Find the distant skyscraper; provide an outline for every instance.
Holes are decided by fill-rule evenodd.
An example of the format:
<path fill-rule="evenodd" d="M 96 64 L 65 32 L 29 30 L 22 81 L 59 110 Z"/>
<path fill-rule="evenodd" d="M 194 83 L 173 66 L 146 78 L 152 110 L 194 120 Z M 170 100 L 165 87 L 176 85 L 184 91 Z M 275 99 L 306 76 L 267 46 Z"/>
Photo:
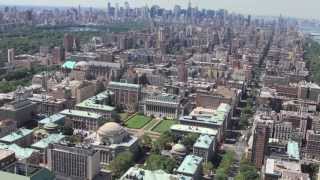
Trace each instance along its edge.
<path fill-rule="evenodd" d="M 74 43 L 73 36 L 69 34 L 65 34 L 64 36 L 64 40 L 63 43 L 64 47 L 67 52 L 71 52 L 73 47 L 73 41 Z"/>
<path fill-rule="evenodd" d="M 65 56 L 64 49 L 60 47 L 54 47 L 52 51 L 52 57 L 53 55 L 52 62 L 54 64 L 59 64 L 65 60 Z"/>
<path fill-rule="evenodd" d="M 78 37 L 74 37 L 73 40 L 73 50 L 78 51 L 80 50 L 80 39 Z"/>
<path fill-rule="evenodd" d="M 178 77 L 178 81 L 181 82 L 182 82 L 186 83 L 188 79 L 188 70 L 185 64 L 185 61 L 183 56 L 177 56 L 176 59 L 177 68 L 178 72 L 177 73 Z"/>
<path fill-rule="evenodd" d="M 186 83 L 188 79 L 188 70 L 184 63 L 179 65 L 178 66 L 178 79 L 180 82 L 184 82 Z"/>
<path fill-rule="evenodd" d="M 107 1 L 107 16 L 110 16 L 111 14 L 111 3 Z"/>
<path fill-rule="evenodd" d="M 125 16 L 129 16 L 130 6 L 128 2 L 126 1 L 124 5 L 125 9 Z"/>
<path fill-rule="evenodd" d="M 158 40 L 161 42 L 165 41 L 165 29 L 161 27 L 160 29 L 159 27 L 158 34 Z"/>
<path fill-rule="evenodd" d="M 78 14 L 80 18 L 81 16 L 81 7 L 82 6 L 78 5 Z"/>
<path fill-rule="evenodd" d="M 10 64 L 14 61 L 15 53 L 15 49 L 11 48 L 13 49 L 8 49 L 8 63 Z"/>
<path fill-rule="evenodd" d="M 115 18 L 118 18 L 119 16 L 119 5 L 120 4 L 116 3 L 115 12 Z"/>

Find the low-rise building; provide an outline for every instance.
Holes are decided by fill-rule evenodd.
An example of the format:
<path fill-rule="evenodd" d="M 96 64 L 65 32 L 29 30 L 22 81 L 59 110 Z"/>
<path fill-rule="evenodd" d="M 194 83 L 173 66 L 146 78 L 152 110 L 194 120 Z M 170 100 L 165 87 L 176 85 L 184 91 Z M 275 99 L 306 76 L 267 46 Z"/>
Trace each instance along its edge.
<path fill-rule="evenodd" d="M 0 171 L 0 179 L 5 179 L 5 180 L 9 179 L 16 180 L 55 180 L 55 178 L 54 174 L 47 169 L 42 167 L 25 163 L 18 162 L 10 165 Z"/>
<path fill-rule="evenodd" d="M 308 130 L 307 133 L 306 142 L 305 153 L 305 157 L 309 158 L 310 159 L 316 159 L 320 160 L 320 134 L 318 133 L 316 133 L 312 130 Z"/>
<path fill-rule="evenodd" d="M 31 90 L 26 89 L 21 87 L 17 87 L 19 88 L 14 92 L 14 100 L 10 102 L 6 103 L 1 107 L 0 108 L 0 118 L 7 119 L 12 119 L 16 121 L 18 127 L 21 127 L 27 123 L 29 123 L 33 120 L 33 116 L 35 113 L 35 103 L 33 103 L 28 99 L 31 95 Z"/>
<path fill-rule="evenodd" d="M 178 96 L 177 95 L 165 94 L 150 94 L 144 101 L 144 114 L 148 116 L 152 115 L 156 117 L 163 118 L 176 119 L 180 116 L 184 114 L 184 110 L 185 110 L 188 104 L 186 99 L 182 99 Z"/>
<path fill-rule="evenodd" d="M 217 138 L 218 142 L 219 140 L 220 142 L 223 135 L 223 132 L 227 124 L 228 119 L 230 119 L 231 115 L 230 109 L 231 110 L 230 106 L 227 104 L 223 103 L 219 105 L 217 109 L 210 111 L 209 109 L 203 108 L 204 109 L 197 108 L 188 116 L 183 116 L 179 118 L 179 122 L 182 124 L 195 126 L 204 127 L 215 129 L 219 132 Z"/>
<path fill-rule="evenodd" d="M 103 164 L 108 164 L 114 159 L 115 159 L 118 154 L 125 151 L 129 151 L 133 153 L 136 153 L 138 149 L 138 138 L 134 136 L 129 135 L 125 128 L 118 124 L 114 122 L 110 122 L 106 123 L 98 129 L 97 133 L 93 133 L 86 138 L 85 142 L 92 145 L 94 149 L 98 150 L 100 153 L 100 163 Z"/>
<path fill-rule="evenodd" d="M 6 120 L 1 120 L 0 123 L 0 138 L 5 136 L 17 130 L 17 122 L 13 120 L 9 119 L 4 119 Z"/>
<path fill-rule="evenodd" d="M 93 149 L 93 147 L 89 145 L 81 145 L 83 144 L 72 145 L 68 142 L 61 142 L 59 143 L 55 143 L 49 145 L 47 157 L 48 161 L 48 168 L 55 174 L 57 179 L 80 180 L 93 180 L 95 176 L 99 173 L 100 169 L 100 164 L 98 163 L 100 158 L 100 151 Z"/>
<path fill-rule="evenodd" d="M 211 136 L 206 134 L 201 134 L 194 144 L 193 147 L 193 154 L 195 155 L 203 158 L 205 162 L 210 161 L 212 158 L 215 152 L 215 136 Z"/>
<path fill-rule="evenodd" d="M 2 169 L 6 166 L 7 166 L 15 161 L 16 161 L 15 154 L 14 152 L 6 149 L 0 149 L 0 169 Z"/>
<path fill-rule="evenodd" d="M 40 127 L 44 127 L 44 125 L 51 123 L 56 123 L 54 124 L 63 125 L 64 123 L 65 117 L 66 116 L 58 113 L 56 114 L 54 114 L 50 116 L 39 121 L 38 122 L 38 126 Z"/>
<path fill-rule="evenodd" d="M 156 171 L 147 170 L 135 167 L 131 167 L 120 179 L 121 180 L 135 180 L 139 179 L 144 180 L 182 180 L 190 180 L 193 178 L 185 176 L 181 175 L 177 175 L 169 174 L 162 170 L 154 170 Z"/>
<path fill-rule="evenodd" d="M 32 144 L 33 140 L 33 137 L 32 130 L 27 129 L 23 128 L 22 128 L 18 130 L 9 134 L 8 135 L 1 138 L 0 137 L 0 142 L 3 143 L 10 145 L 11 144 L 16 144 L 23 147 L 26 147 Z"/>
<path fill-rule="evenodd" d="M 176 125 L 172 125 L 170 128 L 171 131 L 178 136 L 182 136 L 190 133 L 201 134 L 206 134 L 212 136 L 218 136 L 218 132 L 219 133 L 217 130 L 210 128 L 201 127 L 188 125 L 178 124 L 174 124 Z"/>
<path fill-rule="evenodd" d="M 31 98 L 30 96 L 28 99 L 35 104 L 36 113 L 43 114 L 47 114 L 52 115 L 57 113 L 69 107 L 70 107 L 70 100 L 63 98 L 57 98 L 53 96 L 41 94 L 33 94 Z"/>
<path fill-rule="evenodd" d="M 86 111 L 74 110 L 67 109 L 60 112 L 60 114 L 65 115 L 65 126 L 67 126 L 77 129 L 89 131 L 95 131 L 97 130 L 99 126 L 103 124 L 103 116 L 99 114 Z"/>
<path fill-rule="evenodd" d="M 49 134 L 48 136 L 35 143 L 31 145 L 31 148 L 35 149 L 39 151 L 41 157 L 40 162 L 46 164 L 47 162 L 47 151 L 49 144 L 56 143 L 57 143 L 64 139 L 65 137 L 64 135 L 60 134 Z"/>
<path fill-rule="evenodd" d="M 110 119 L 111 117 L 112 112 L 114 112 L 115 108 L 112 106 L 111 105 L 113 101 L 113 96 L 114 94 L 110 91 L 106 91 L 97 95 L 85 100 L 80 103 L 79 102 L 76 106 L 76 109 L 80 110 L 87 111 L 103 115 L 104 118 Z"/>
<path fill-rule="evenodd" d="M 309 180 L 310 178 L 308 174 L 302 172 L 301 169 L 301 164 L 297 162 L 284 161 L 279 159 L 274 159 L 268 158 L 266 161 L 264 170 L 262 171 L 264 172 L 263 177 L 264 180 L 290 180 L 294 179 L 305 180 Z"/>
<path fill-rule="evenodd" d="M 9 150 L 13 152 L 14 152 L 16 159 L 18 159 L 20 161 L 24 161 L 31 164 L 38 164 L 40 161 L 40 156 L 39 151 L 31 148 L 25 148 L 18 146 L 20 145 L 12 144 L 8 145 L 6 144 L 0 143 L 0 149 L 5 150 Z"/>
<path fill-rule="evenodd" d="M 125 110 L 130 112 L 134 112 L 138 109 L 139 105 L 140 96 L 141 92 L 141 86 L 137 84 L 133 84 L 120 82 L 110 82 L 108 85 L 107 89 L 113 92 L 114 92 L 114 96 L 115 104 L 116 106 L 124 108 Z"/>
<path fill-rule="evenodd" d="M 189 155 L 185 157 L 185 158 L 181 164 L 176 171 L 176 173 L 182 175 L 190 177 L 193 179 L 198 179 L 201 177 L 202 169 L 202 164 L 203 160 L 201 157 L 193 155 Z"/>

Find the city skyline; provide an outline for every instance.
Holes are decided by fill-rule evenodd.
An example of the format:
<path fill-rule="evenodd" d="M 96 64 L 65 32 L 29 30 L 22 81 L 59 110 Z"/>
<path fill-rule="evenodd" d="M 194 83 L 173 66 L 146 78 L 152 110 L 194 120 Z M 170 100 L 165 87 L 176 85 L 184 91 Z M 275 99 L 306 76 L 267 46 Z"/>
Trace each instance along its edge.
<path fill-rule="evenodd" d="M 282 15 L 284 16 L 304 18 L 313 18 L 320 19 L 320 14 L 317 9 L 318 5 L 320 5 L 320 2 L 313 0 L 307 0 L 307 2 L 302 2 L 302 1 L 293 3 L 289 0 L 283 0 L 279 1 L 275 0 L 262 1 L 258 2 L 257 0 L 225 0 L 221 1 L 217 0 L 191 0 L 193 7 L 205 8 L 210 9 L 226 9 L 231 12 L 249 14 L 257 15 L 276 16 Z M 181 0 L 170 1 L 168 0 L 119 0 L 113 1 L 109 0 L 95 0 L 91 1 L 85 0 L 57 0 L 53 2 L 50 0 L 35 1 L 29 0 L 19 0 L 18 2 L 15 0 L 8 0 L 10 1 L 0 2 L 0 5 L 20 5 L 43 6 L 78 6 L 78 5 L 91 7 L 102 8 L 109 2 L 114 5 L 114 4 L 119 3 L 121 6 L 125 1 L 129 2 L 131 7 L 140 7 L 146 5 L 150 6 L 156 4 L 166 8 L 173 8 L 173 6 L 177 4 L 183 7 L 187 7 L 189 1 Z"/>

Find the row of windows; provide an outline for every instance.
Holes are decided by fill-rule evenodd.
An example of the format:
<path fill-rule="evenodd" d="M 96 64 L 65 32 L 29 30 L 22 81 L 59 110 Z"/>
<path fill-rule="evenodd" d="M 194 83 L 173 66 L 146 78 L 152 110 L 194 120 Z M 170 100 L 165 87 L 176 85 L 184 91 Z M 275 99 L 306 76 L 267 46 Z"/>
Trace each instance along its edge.
<path fill-rule="evenodd" d="M 74 154 L 63 152 L 57 151 L 53 151 L 52 154 L 52 167 L 54 171 L 60 173 L 64 174 L 68 176 L 85 177 L 87 176 L 86 165 L 86 157 L 84 156 Z"/>

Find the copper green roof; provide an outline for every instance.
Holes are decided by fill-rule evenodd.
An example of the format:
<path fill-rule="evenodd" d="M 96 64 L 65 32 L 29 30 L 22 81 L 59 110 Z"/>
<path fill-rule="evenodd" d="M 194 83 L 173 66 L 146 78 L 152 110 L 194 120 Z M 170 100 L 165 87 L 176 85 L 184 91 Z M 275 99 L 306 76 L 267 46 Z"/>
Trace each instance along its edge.
<path fill-rule="evenodd" d="M 65 136 L 61 134 L 49 134 L 48 137 L 45 138 L 31 145 L 31 147 L 39 149 L 43 149 L 47 148 L 50 143 L 56 143 L 62 140 Z"/>
<path fill-rule="evenodd" d="M 210 136 L 206 134 L 201 134 L 194 144 L 193 146 L 197 148 L 208 149 L 209 149 L 214 140 L 215 137 L 214 136 Z"/>
<path fill-rule="evenodd" d="M 28 135 L 32 133 L 32 131 L 33 130 L 22 128 L 18 130 L 14 132 L 13 132 L 10 134 L 1 138 L 0 141 L 10 143 L 15 141 Z"/>
<path fill-rule="evenodd" d="M 76 107 L 81 108 L 91 109 L 103 111 L 109 111 L 109 112 L 114 110 L 115 108 L 111 106 L 106 105 L 98 104 L 95 103 L 94 99 L 89 99 L 82 101 L 83 102 L 77 104 Z"/>
<path fill-rule="evenodd" d="M 30 157 L 34 152 L 37 152 L 37 150 L 30 148 L 23 148 L 15 144 L 7 145 L 3 143 L 0 143 L 0 149 L 5 149 L 13 151 L 18 159 L 26 159 Z"/>
<path fill-rule="evenodd" d="M 66 61 L 62 66 L 62 68 L 70 69 L 74 69 L 76 65 L 76 62 L 74 61 Z"/>
<path fill-rule="evenodd" d="M 299 150 L 299 146 L 298 142 L 290 140 L 289 139 L 287 146 L 287 153 L 289 156 L 289 158 L 294 158 L 292 159 L 299 160 L 300 158 Z"/>
<path fill-rule="evenodd" d="M 193 155 L 190 155 L 186 156 L 180 166 L 178 167 L 177 172 L 178 173 L 186 174 L 190 175 L 194 175 L 197 171 L 202 162 L 203 159 L 201 157 Z"/>
<path fill-rule="evenodd" d="M 65 116 L 61 114 L 54 114 L 50 116 L 39 121 L 38 123 L 41 124 L 54 123 L 58 123 L 64 120 Z"/>

